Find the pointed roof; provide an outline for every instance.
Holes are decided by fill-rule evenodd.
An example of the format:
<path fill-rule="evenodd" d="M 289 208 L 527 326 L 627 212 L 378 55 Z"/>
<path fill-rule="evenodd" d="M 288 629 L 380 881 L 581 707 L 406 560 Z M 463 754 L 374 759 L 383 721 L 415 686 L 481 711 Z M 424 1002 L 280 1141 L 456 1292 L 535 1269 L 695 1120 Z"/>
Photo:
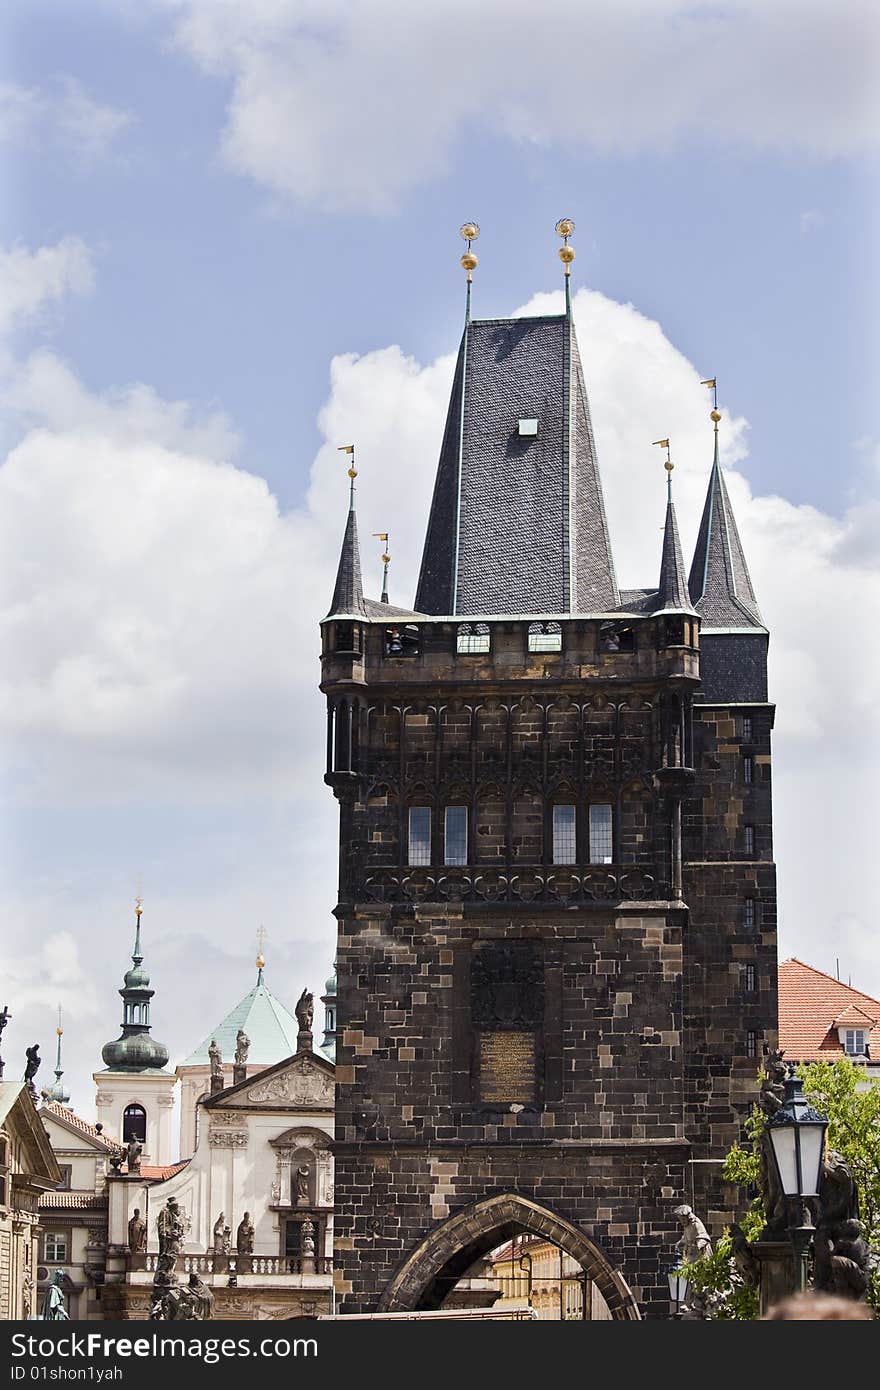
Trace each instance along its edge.
<path fill-rule="evenodd" d="M 81 1136 L 95 1148 L 105 1152 L 114 1153 L 120 1149 L 120 1145 L 109 1139 L 91 1123 L 85 1120 L 63 1103 L 53 1101 L 40 1107 L 40 1117 L 47 1117 L 59 1123 L 61 1127 Z"/>
<path fill-rule="evenodd" d="M 34 1103 L 26 1082 L 0 1082 L 0 1125 L 19 1135 L 24 1149 L 19 1172 L 26 1175 L 26 1186 L 47 1189 L 55 1188 L 61 1179 L 61 1173 L 47 1134 Z"/>
<path fill-rule="evenodd" d="M 434 615 L 606 612 L 619 604 L 590 414 L 573 322 L 568 314 L 514 319 L 473 320 L 466 324 L 459 351 L 438 467 L 415 604 L 418 611 Z M 537 422 L 537 433 L 520 430 L 520 422 Z"/>
<path fill-rule="evenodd" d="M 690 599 L 671 488 L 670 475 L 660 574 L 655 611 L 693 614 L 694 610 Z"/>
<path fill-rule="evenodd" d="M 690 599 L 703 621 L 703 631 L 715 628 L 764 628 L 719 460 L 717 424 L 713 465 L 689 578 Z"/>
<path fill-rule="evenodd" d="M 364 617 L 366 613 L 363 594 L 356 516 L 353 491 L 343 539 L 332 602 L 328 617 Z"/>
<path fill-rule="evenodd" d="M 208 1048 L 213 1038 L 217 1043 L 223 1061 L 231 1062 L 234 1056 L 238 1029 L 243 1029 L 250 1041 L 247 1065 L 269 1066 L 296 1052 L 299 1026 L 295 1018 L 272 993 L 264 982 L 263 969 L 259 967 L 256 984 L 180 1065 L 185 1066 L 209 1065 Z"/>
<path fill-rule="evenodd" d="M 880 1002 L 795 958 L 780 962 L 778 970 L 779 1045 L 791 1061 L 835 1060 L 844 1054 L 837 1030 L 839 1026 L 862 1027 L 870 1031 L 870 1050 L 872 1058 L 880 1057 Z M 850 1022 L 843 1017 L 850 1009 L 864 1015 L 866 1020 Z"/>

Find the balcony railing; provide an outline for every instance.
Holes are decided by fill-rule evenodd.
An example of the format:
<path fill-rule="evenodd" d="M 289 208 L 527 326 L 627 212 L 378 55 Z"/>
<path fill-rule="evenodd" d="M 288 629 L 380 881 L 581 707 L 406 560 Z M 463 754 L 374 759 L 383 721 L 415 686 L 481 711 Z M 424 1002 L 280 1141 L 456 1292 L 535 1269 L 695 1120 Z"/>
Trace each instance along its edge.
<path fill-rule="evenodd" d="M 374 871 L 364 881 L 362 892 L 369 901 L 394 903 L 433 901 L 464 902 L 541 902 L 571 904 L 608 904 L 617 901 L 643 901 L 665 896 L 665 888 L 643 866 L 610 864 L 578 866 L 517 866 L 506 869 L 478 866 L 391 869 Z"/>
<path fill-rule="evenodd" d="M 222 1254 L 208 1252 L 203 1254 L 185 1254 L 178 1257 L 177 1272 L 181 1274 L 215 1275 L 230 1274 L 241 1276 L 275 1276 L 313 1274 L 327 1275 L 332 1272 L 332 1261 L 324 1256 L 302 1257 L 262 1255 Z M 156 1272 L 159 1256 L 155 1253 L 131 1256 L 131 1268 L 144 1270 L 149 1273 Z"/>

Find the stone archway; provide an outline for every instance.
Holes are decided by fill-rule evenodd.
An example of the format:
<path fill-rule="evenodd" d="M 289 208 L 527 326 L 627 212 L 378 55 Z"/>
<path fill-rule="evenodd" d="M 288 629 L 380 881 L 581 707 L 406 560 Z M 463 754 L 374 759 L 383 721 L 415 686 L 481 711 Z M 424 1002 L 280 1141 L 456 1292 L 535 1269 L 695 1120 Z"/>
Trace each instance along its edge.
<path fill-rule="evenodd" d="M 568 1221 L 519 1193 L 507 1192 L 485 1199 L 453 1215 L 429 1233 L 406 1259 L 383 1292 L 378 1305 L 378 1311 L 406 1311 L 439 1307 L 446 1295 L 472 1264 L 489 1250 L 524 1231 L 553 1242 L 578 1261 L 604 1297 L 614 1320 L 642 1320 L 629 1286 L 589 1237 Z"/>

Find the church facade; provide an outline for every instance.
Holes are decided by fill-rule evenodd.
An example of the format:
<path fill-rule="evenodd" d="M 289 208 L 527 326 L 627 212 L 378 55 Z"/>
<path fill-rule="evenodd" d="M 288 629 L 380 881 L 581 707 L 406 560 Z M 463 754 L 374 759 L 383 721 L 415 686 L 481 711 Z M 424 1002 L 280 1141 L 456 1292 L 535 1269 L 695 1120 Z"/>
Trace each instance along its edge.
<path fill-rule="evenodd" d="M 331 610 L 322 624 L 322 688 L 328 704 L 327 780 L 340 805 L 336 1115 L 336 1291 L 340 1313 L 437 1307 L 480 1258 L 519 1234 L 555 1242 L 591 1280 L 615 1320 L 665 1316 L 679 1230 L 673 1209 L 685 1199 L 718 1225 L 733 1218 L 734 1193 L 722 1191 L 716 1163 L 740 1131 L 762 1048 L 776 1040 L 775 874 L 772 860 L 767 643 L 718 457 L 718 412 L 706 503 L 690 574 L 684 567 L 670 482 L 659 576 L 654 587 L 621 592 L 615 574 L 583 370 L 570 308 L 560 316 L 466 322 L 456 367 L 415 602 L 410 610 L 363 597 L 353 490 Z"/>

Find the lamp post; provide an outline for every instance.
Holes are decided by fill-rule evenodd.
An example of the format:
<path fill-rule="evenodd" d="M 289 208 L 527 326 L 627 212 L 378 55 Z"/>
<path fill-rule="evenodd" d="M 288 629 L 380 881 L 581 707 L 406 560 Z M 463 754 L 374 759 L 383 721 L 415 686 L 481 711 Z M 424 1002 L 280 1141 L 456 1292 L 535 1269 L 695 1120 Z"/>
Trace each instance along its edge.
<path fill-rule="evenodd" d="M 672 1317 L 679 1320 L 682 1318 L 682 1310 L 688 1299 L 690 1289 L 688 1275 L 678 1267 L 672 1267 L 667 1276 L 671 1299 L 675 1308 Z"/>
<path fill-rule="evenodd" d="M 803 1094 L 803 1084 L 791 1064 L 784 1085 L 784 1100 L 779 1110 L 770 1118 L 767 1131 L 779 1181 L 789 1206 L 789 1231 L 794 1251 L 795 1269 L 795 1290 L 799 1292 L 807 1288 L 808 1253 L 814 1231 L 807 1199 L 818 1197 L 824 1150 L 824 1141 L 828 1120 L 810 1106 Z"/>

